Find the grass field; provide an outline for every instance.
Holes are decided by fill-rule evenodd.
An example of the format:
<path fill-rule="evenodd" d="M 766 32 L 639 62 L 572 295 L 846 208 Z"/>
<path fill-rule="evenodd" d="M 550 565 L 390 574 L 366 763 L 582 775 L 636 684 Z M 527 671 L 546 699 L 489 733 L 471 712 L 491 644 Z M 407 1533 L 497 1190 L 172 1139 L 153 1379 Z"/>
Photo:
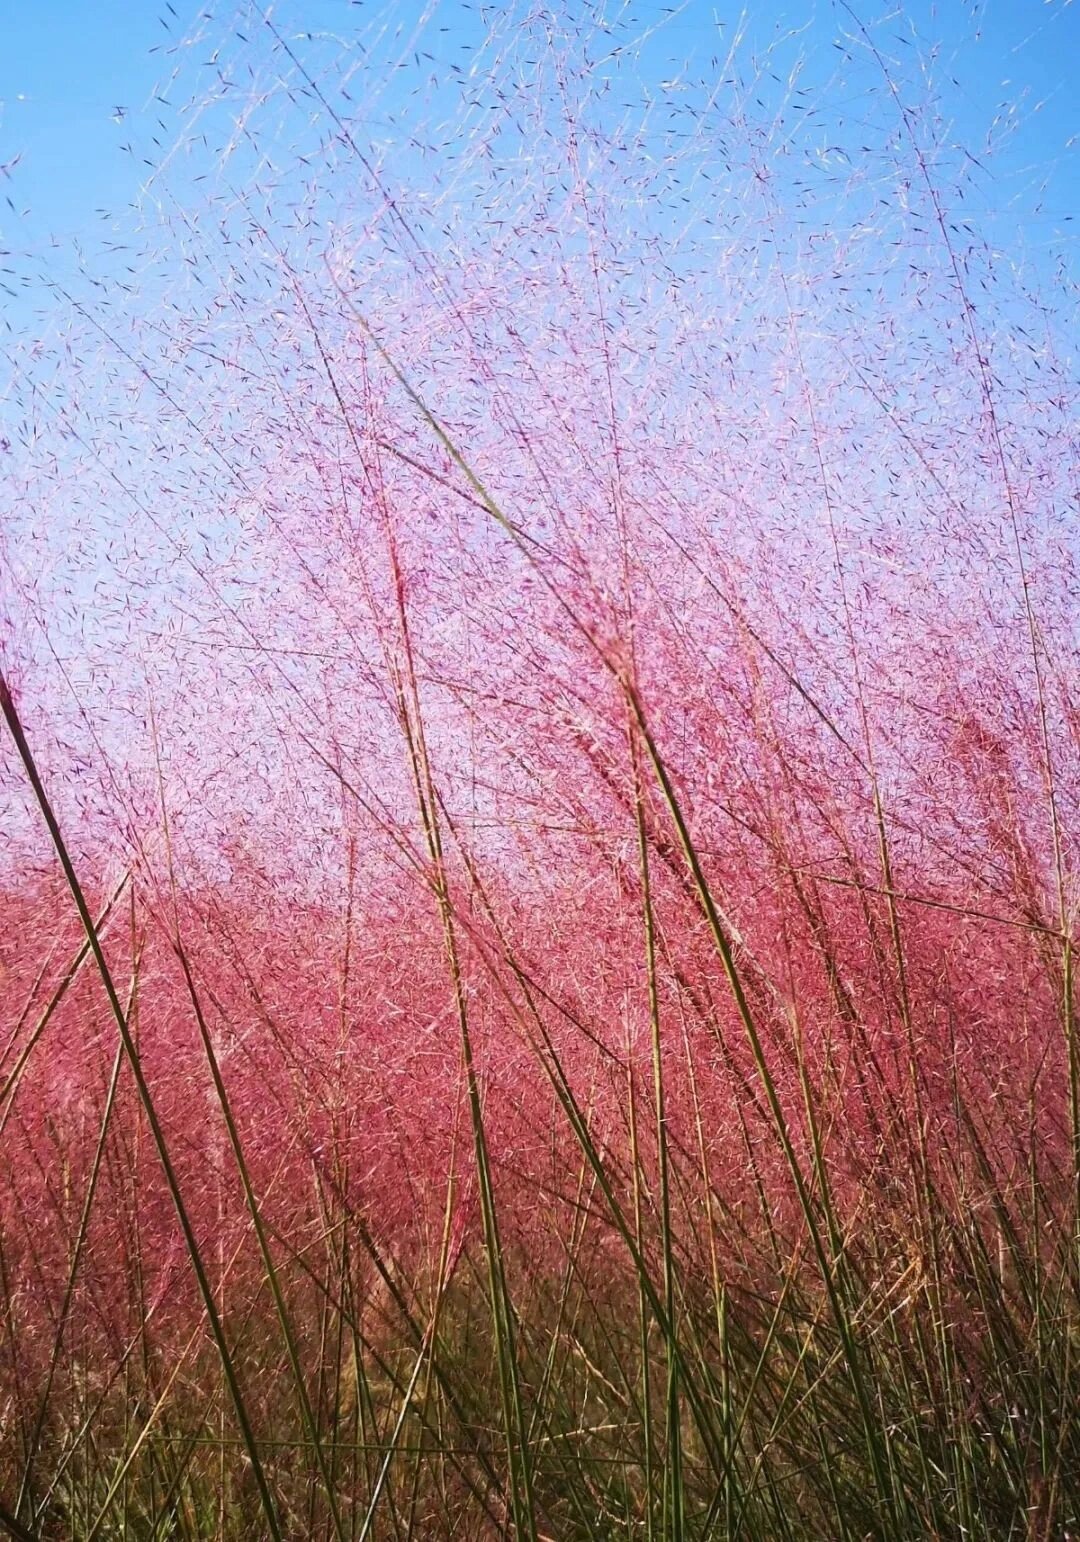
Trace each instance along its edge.
<path fill-rule="evenodd" d="M 10 348 L 0 680 L 0 1530 L 19 1538 L 617 1539 L 1060 1542 L 1080 1535 L 1080 1071 L 1075 953 L 1080 745 L 1074 288 L 995 244 L 985 167 L 953 143 L 934 45 L 839 9 L 827 33 L 734 36 L 704 73 L 655 84 L 650 22 L 587 7 L 484 12 L 449 65 L 431 28 L 393 8 L 347 34 L 297 30 L 293 13 L 204 18 L 175 71 L 139 209 L 72 280 L 48 280 L 49 316 Z"/>

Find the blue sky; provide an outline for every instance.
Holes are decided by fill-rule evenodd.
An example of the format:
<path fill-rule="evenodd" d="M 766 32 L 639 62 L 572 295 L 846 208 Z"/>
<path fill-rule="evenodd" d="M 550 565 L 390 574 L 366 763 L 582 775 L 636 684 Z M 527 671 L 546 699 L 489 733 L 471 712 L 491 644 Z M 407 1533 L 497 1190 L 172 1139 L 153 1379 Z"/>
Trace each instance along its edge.
<path fill-rule="evenodd" d="M 0 44 L 0 164 L 11 168 L 0 181 L 0 244 L 13 253 L 49 251 L 61 262 L 72 240 L 92 240 L 106 210 L 112 216 L 136 200 L 157 140 L 167 144 L 169 111 L 155 100 L 155 90 L 169 97 L 169 79 L 176 60 L 194 52 L 172 47 L 189 34 L 204 6 L 166 0 L 42 0 L 34 5 L 2 0 L 3 35 Z M 1080 65 L 1080 5 L 1063 0 L 997 0 L 973 6 L 950 0 L 939 6 L 918 0 L 896 16 L 895 34 L 913 26 L 925 43 L 940 44 L 945 109 L 956 139 L 977 152 L 999 108 L 1012 108 L 1016 128 L 995 162 L 1003 203 L 1012 202 L 1032 245 L 1067 246 L 1078 185 L 1078 145 L 1069 143 L 1080 129 L 1076 73 Z M 647 0 L 633 10 L 641 30 L 660 23 L 641 55 L 640 71 L 659 80 L 688 59 L 704 70 L 718 43 L 717 21 L 735 26 L 739 13 L 707 0 L 692 0 L 671 16 L 670 9 Z M 750 37 L 766 38 L 778 26 L 801 27 L 808 45 L 826 45 L 848 18 L 833 4 L 793 5 L 777 0 L 757 0 Z M 290 6 L 289 21 L 344 33 L 372 11 L 343 0 L 312 0 Z M 459 0 L 443 0 L 426 30 L 449 50 L 475 32 L 476 10 Z M 411 28 L 423 8 L 416 0 L 387 8 L 404 28 Z M 568 11 L 579 15 L 593 7 L 571 0 Z M 883 13 L 866 5 L 867 19 Z"/>
<path fill-rule="evenodd" d="M 49 279 L 69 285 L 87 251 L 89 270 L 104 280 L 103 303 L 126 282 L 125 264 L 139 262 L 139 240 L 124 240 L 134 206 L 159 196 L 152 172 L 182 133 L 208 131 L 207 151 L 170 162 L 171 191 L 197 208 L 203 193 L 194 178 L 214 172 L 217 146 L 230 135 L 229 95 L 193 123 L 180 112 L 192 89 L 201 100 L 207 89 L 206 63 L 219 37 L 239 72 L 253 50 L 273 76 L 273 52 L 250 5 L 249 42 L 236 42 L 220 15 L 200 22 L 203 7 L 167 0 L 0 0 L 0 166 L 0 248 L 6 248 L 0 292 L 0 412 L 5 408 L 3 323 L 35 344 L 56 320 Z M 931 59 L 943 140 L 982 158 L 988 135 L 997 141 L 986 171 L 971 179 L 964 209 L 1008 256 L 1024 251 L 1027 270 L 1064 310 L 1057 276 L 1062 263 L 1075 278 L 1080 115 L 1072 73 L 1080 56 L 1080 0 L 989 0 L 980 5 L 920 0 L 891 16 L 877 0 L 852 0 L 917 94 L 921 64 Z M 415 72 L 382 67 L 403 50 L 429 52 L 442 81 L 487 32 L 479 7 L 462 0 L 437 0 L 420 37 L 413 37 L 427 0 L 278 0 L 274 13 L 289 38 L 304 30 L 296 51 L 315 69 L 325 64 L 329 92 L 340 84 L 337 66 L 361 27 L 372 48 L 351 105 L 335 100 L 357 134 L 405 147 L 392 161 L 422 191 L 427 161 L 407 148 L 409 126 L 421 115 L 457 110 L 458 87 L 425 98 Z M 897 120 L 886 86 L 870 63 L 839 69 L 834 45 L 853 24 L 841 0 L 799 6 L 758 0 L 739 57 L 762 56 L 778 36 L 788 35 L 753 91 L 784 96 L 791 61 L 804 56 L 807 100 L 823 100 L 823 134 L 843 120 L 843 141 L 857 157 L 862 131 L 873 142 Z M 563 15 L 623 14 L 627 33 L 640 40 L 622 76 L 631 98 L 667 91 L 672 81 L 694 78 L 697 100 L 707 94 L 740 16 L 708 0 L 667 7 L 645 0 L 633 10 L 617 0 L 551 0 Z M 96 540 L 58 560 L 75 520 L 66 497 L 49 503 L 44 544 L 58 565 L 49 581 L 68 605 L 50 625 L 75 653 L 84 646 L 84 624 L 108 641 L 111 616 L 95 615 L 97 572 L 117 562 L 109 543 L 124 538 L 125 505 L 107 483 L 79 487 L 80 518 Z M 231 525 L 218 519 L 222 478 L 214 460 L 188 444 L 187 423 L 173 411 L 159 425 L 152 406 L 134 421 L 155 426 L 135 447 L 138 478 L 181 486 L 168 509 L 210 511 L 211 541 L 231 539 Z M 113 434 L 110 417 L 132 401 L 104 370 L 68 371 L 62 346 L 48 362 L 56 384 L 42 413 L 71 396 L 119 460 L 128 453 L 127 426 Z M 165 222 L 145 246 L 163 259 L 159 277 L 142 275 L 132 303 L 151 319 L 174 254 Z M 286 178 L 298 144 L 311 149 L 326 133 L 326 115 L 303 101 L 286 126 Z M 348 201 L 356 172 L 343 156 L 326 196 Z M 160 436 L 168 441 L 167 471 L 146 463 Z M 252 159 L 240 152 L 228 166 L 228 177 L 243 179 Z M 46 453 L 81 453 L 57 432 Z M 288 183 L 275 176 L 272 195 L 287 203 Z M 277 101 L 263 113 L 262 130 L 273 131 Z M 42 455 L 35 440 L 24 451 L 31 466 Z M 191 291 L 168 295 L 183 312 Z M 878 189 L 870 178 L 859 195 L 871 199 Z M 870 301 L 880 311 L 883 280 Z M 243 8 L 225 0 L 227 16 Z"/>

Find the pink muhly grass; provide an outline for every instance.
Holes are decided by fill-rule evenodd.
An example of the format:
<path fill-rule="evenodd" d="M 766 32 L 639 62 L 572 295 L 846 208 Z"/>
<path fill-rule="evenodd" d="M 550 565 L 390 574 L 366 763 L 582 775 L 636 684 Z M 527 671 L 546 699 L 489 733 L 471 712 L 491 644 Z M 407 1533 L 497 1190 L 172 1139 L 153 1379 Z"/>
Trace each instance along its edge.
<path fill-rule="evenodd" d="M 130 286 L 56 280 L 49 328 L 10 355 L 20 427 L 9 463 L 0 789 L 10 814 L 0 892 L 0 1521 L 17 1535 L 678 1537 L 1059 1536 L 1080 1524 L 1075 1399 L 1080 1303 L 1080 1077 L 1073 947 L 1079 791 L 1075 529 L 1068 523 L 1077 381 L 1060 324 L 954 215 L 975 173 L 953 161 L 927 85 L 890 59 L 885 24 L 844 26 L 835 84 L 877 93 L 858 157 L 804 127 L 793 38 L 730 57 L 717 78 L 628 104 L 611 49 L 631 24 L 578 24 L 564 11 L 492 14 L 470 45 L 473 73 L 426 57 L 424 23 L 396 63 L 419 74 L 403 132 L 380 144 L 361 125 L 387 86 L 389 33 L 305 37 L 275 12 L 223 36 L 209 75 L 178 61 L 172 141 L 132 233 L 141 261 Z"/>

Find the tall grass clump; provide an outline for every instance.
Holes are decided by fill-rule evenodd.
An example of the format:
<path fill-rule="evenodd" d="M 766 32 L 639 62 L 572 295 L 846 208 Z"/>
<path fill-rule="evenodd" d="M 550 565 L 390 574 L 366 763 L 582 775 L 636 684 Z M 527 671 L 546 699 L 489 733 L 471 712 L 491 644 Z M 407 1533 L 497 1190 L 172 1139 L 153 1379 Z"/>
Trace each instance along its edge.
<path fill-rule="evenodd" d="M 1080 1535 L 1080 1066 L 1075 955 L 1080 725 L 1072 273 L 993 211 L 1018 114 L 995 119 L 985 146 L 955 143 L 948 68 L 904 16 L 840 6 L 788 31 L 747 18 L 688 43 L 685 14 L 584 6 L 335 8 L 292 2 L 167 21 L 137 200 L 73 259 L 11 256 L 33 308 L 5 345 L 0 952 L 0 1529 L 17 1538 L 638 1539 L 1062 1539 Z"/>

